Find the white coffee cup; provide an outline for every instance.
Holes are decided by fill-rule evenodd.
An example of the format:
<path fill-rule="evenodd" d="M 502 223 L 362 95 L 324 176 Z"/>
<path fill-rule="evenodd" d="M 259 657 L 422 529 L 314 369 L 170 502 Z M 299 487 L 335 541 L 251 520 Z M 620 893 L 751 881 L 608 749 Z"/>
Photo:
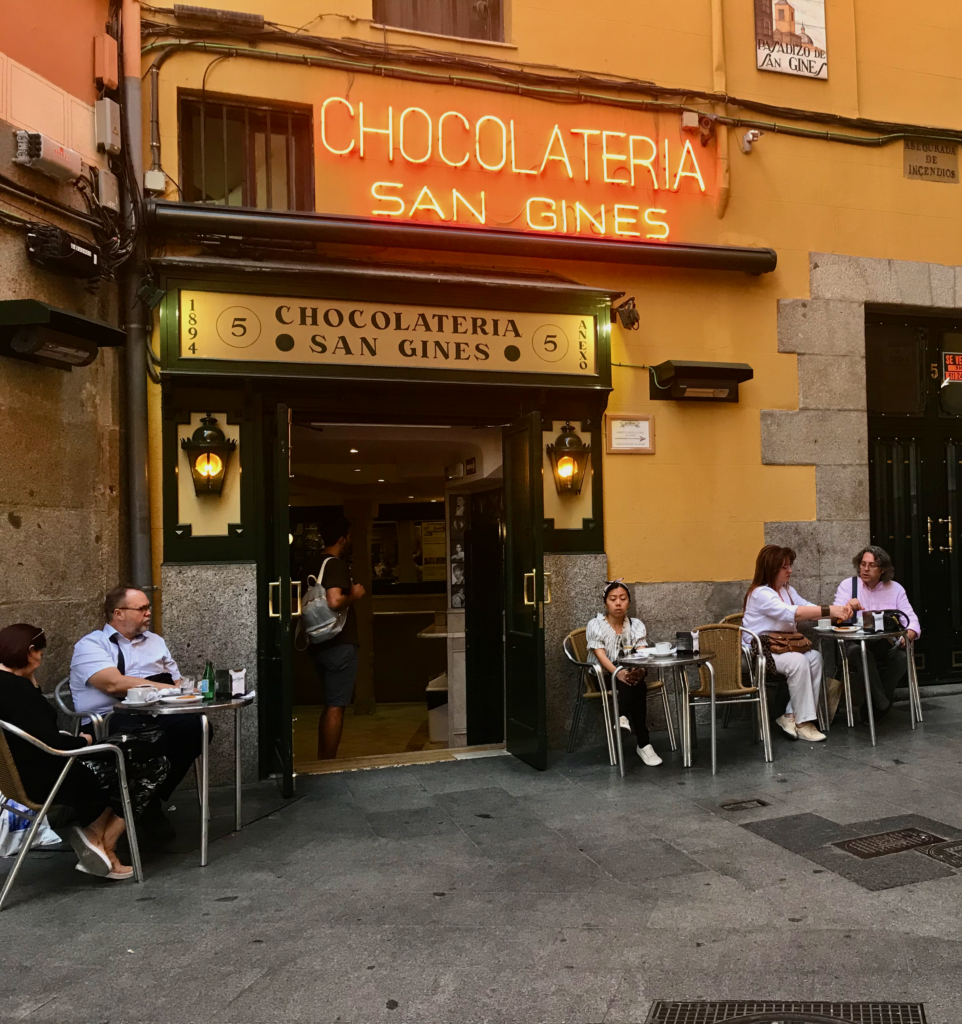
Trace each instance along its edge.
<path fill-rule="evenodd" d="M 817 629 L 830 629 L 831 625 L 831 618 L 819 618 L 817 622 Z"/>
<path fill-rule="evenodd" d="M 668 655 L 671 651 L 671 642 L 657 642 L 654 646 L 655 653 L 658 655 Z"/>
<path fill-rule="evenodd" d="M 131 703 L 140 703 L 145 702 L 152 693 L 156 692 L 156 687 L 149 685 L 139 686 L 128 689 L 126 699 Z"/>

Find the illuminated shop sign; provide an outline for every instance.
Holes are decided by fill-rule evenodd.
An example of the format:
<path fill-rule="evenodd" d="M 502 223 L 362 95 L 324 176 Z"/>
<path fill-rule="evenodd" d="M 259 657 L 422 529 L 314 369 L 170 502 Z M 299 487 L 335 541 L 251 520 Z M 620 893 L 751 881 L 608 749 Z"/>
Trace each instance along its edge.
<path fill-rule="evenodd" d="M 661 241 L 670 237 L 682 205 L 698 201 L 710 191 L 706 170 L 715 153 L 681 130 L 677 114 L 659 116 L 637 111 L 586 104 L 573 107 L 518 97 L 496 97 L 474 90 L 354 80 L 352 88 L 318 97 L 317 106 L 318 209 L 388 220 L 543 233 L 604 237 L 611 240 Z"/>
<path fill-rule="evenodd" d="M 180 294 L 180 358 L 337 366 L 406 368 L 416 370 L 448 370 L 593 376 L 596 372 L 596 324 L 593 316 L 416 306 L 403 304 L 299 297 L 295 298 L 183 290 Z"/>

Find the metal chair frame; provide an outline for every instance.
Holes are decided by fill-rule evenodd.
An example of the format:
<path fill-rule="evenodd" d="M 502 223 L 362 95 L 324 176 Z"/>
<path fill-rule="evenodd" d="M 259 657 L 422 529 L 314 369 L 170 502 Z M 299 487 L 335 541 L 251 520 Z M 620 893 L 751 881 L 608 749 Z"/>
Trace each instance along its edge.
<path fill-rule="evenodd" d="M 94 737 L 98 740 L 102 740 L 106 734 L 106 722 L 105 717 L 99 713 L 90 711 L 80 712 L 75 710 L 69 688 L 69 676 L 61 680 L 54 689 L 54 701 L 59 712 L 71 719 L 72 735 L 78 736 L 83 718 L 89 719 L 91 724 Z M 67 704 L 67 696 L 71 698 Z"/>
<path fill-rule="evenodd" d="M 101 753 L 111 753 L 116 757 L 121 796 L 134 876 L 138 884 L 144 881 L 123 755 L 119 747 L 105 743 L 97 743 L 81 748 L 65 751 L 50 747 L 11 723 L 0 720 L 0 755 L 7 763 L 15 782 L 19 784 L 20 793 L 0 795 L 0 810 L 11 811 L 18 816 L 31 820 L 31 825 L 23 841 L 19 854 L 0 891 L 0 912 L 13 885 L 38 829 L 54 802 L 57 794 L 78 757 Z M 39 805 L 27 798 L 4 736 L 3 732 L 8 732 L 52 756 L 66 759 L 64 767 L 43 804 Z M 10 807 L 9 800 L 15 800 L 28 809 Z"/>
<path fill-rule="evenodd" d="M 751 668 L 751 658 L 748 657 L 750 677 L 754 690 L 745 690 L 745 696 L 718 696 L 716 683 L 712 675 L 710 698 L 688 694 L 689 707 L 711 706 L 711 739 L 712 775 L 717 773 L 717 708 L 720 703 L 727 711 L 732 706 L 749 704 L 758 706 L 758 731 L 763 742 L 765 762 L 773 762 L 773 752 L 768 714 L 767 694 L 765 689 L 766 669 L 760 639 L 755 633 L 732 623 L 714 623 L 698 627 L 700 643 L 703 630 L 706 635 L 712 631 L 737 631 L 739 635 L 739 647 L 743 649 L 741 634 L 754 638 L 757 645 L 758 682 Z M 739 656 L 739 683 L 741 680 L 741 650 Z"/>
<path fill-rule="evenodd" d="M 569 736 L 568 752 L 573 750 L 583 708 L 587 699 L 584 673 L 588 671 L 594 674 L 598 693 L 601 698 L 609 752 L 609 763 L 613 766 L 618 765 L 622 776 L 624 775 L 624 761 L 619 722 L 616 717 L 616 697 L 613 686 L 606 684 L 610 677 L 598 664 L 578 661 L 573 651 L 572 636 L 580 630 L 575 630 L 566 637 L 563 643 L 564 652 L 569 661 L 580 668 L 578 695 Z M 677 750 L 677 742 L 667 690 L 663 680 L 658 680 L 666 721 L 666 725 L 671 751 Z M 613 705 L 609 708 L 609 696 Z"/>
<path fill-rule="evenodd" d="M 578 660 L 573 649 L 573 632 L 566 636 L 563 642 L 563 650 L 567 659 L 579 669 L 577 697 L 569 734 L 568 753 L 573 751 L 585 703 L 589 699 L 586 693 L 587 673 L 594 676 L 598 696 L 601 700 L 609 755 L 609 763 L 613 766 L 617 764 L 616 750 L 611 718 L 611 712 L 608 701 L 609 692 L 605 684 L 605 675 L 600 665 Z"/>

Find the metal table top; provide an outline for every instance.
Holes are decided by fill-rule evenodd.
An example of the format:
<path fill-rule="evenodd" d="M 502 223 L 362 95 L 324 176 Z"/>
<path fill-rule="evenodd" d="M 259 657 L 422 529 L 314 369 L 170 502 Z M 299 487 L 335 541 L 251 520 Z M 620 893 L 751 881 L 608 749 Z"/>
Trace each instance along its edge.
<path fill-rule="evenodd" d="M 714 653 L 696 654 L 687 652 L 680 654 L 657 655 L 653 652 L 649 656 L 627 655 L 621 656 L 618 661 L 619 665 L 639 667 L 651 666 L 662 667 L 678 667 L 701 664 L 709 661 L 714 657 Z"/>
<path fill-rule="evenodd" d="M 217 699 L 181 705 L 167 704 L 157 701 L 141 704 L 129 705 L 121 701 L 111 710 L 115 713 L 119 711 L 155 715 L 180 714 L 200 714 L 216 710 L 236 710 L 251 705 L 254 700 L 254 695 L 247 697 L 224 699 Z"/>

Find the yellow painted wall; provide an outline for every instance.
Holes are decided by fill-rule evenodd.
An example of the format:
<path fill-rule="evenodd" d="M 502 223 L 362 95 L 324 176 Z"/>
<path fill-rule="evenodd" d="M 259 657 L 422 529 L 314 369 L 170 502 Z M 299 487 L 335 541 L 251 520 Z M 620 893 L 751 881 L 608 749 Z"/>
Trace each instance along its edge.
<path fill-rule="evenodd" d="M 613 361 L 651 364 L 669 358 L 748 362 L 755 370 L 737 405 L 697 405 L 649 401 L 646 371 L 615 368 L 610 412 L 655 413 L 657 454 L 605 460 L 606 541 L 610 574 L 640 581 L 741 579 L 749 574 L 767 521 L 815 518 L 815 468 L 761 466 L 759 410 L 797 408 L 797 359 L 776 349 L 776 300 L 808 297 L 809 252 L 817 251 L 962 265 L 962 187 L 909 181 L 903 177 L 901 144 L 872 149 L 766 133 L 749 157 L 739 150 L 740 129 L 730 132 L 731 198 L 724 219 L 715 213 L 714 144 L 697 151 L 708 186 L 706 197 L 684 185 L 682 195 L 655 194 L 671 208 L 673 241 L 774 247 L 779 269 L 765 277 L 598 265 L 503 261 L 503 265 L 550 271 L 635 296 L 643 320 L 638 331 L 612 330 Z M 962 7 L 957 0 L 932 0 L 909 11 L 902 0 L 827 0 L 829 80 L 824 82 L 756 71 L 751 0 L 723 0 L 725 70 L 729 95 L 804 109 L 954 128 L 962 127 L 962 70 L 954 45 L 962 30 Z M 370 23 L 370 0 L 334 0 L 339 13 L 318 17 L 314 1 L 231 0 L 232 9 L 263 12 L 275 21 L 321 35 L 464 53 L 487 59 L 619 75 L 698 90 L 712 89 L 712 0 L 595 0 L 588 10 L 582 0 L 510 0 L 505 45 L 485 45 L 378 28 Z M 517 121 L 519 137 L 535 143 L 553 119 L 571 126 L 578 118 L 610 128 L 644 123 L 660 139 L 682 144 L 677 115 L 647 115 L 610 108 L 553 104 L 505 95 L 233 58 L 211 65 L 211 54 L 178 54 L 166 62 L 161 73 L 161 129 L 165 169 L 177 178 L 176 89 L 199 88 L 206 69 L 208 91 L 315 104 L 315 179 L 319 210 L 349 210 L 357 200 L 357 176 L 373 174 L 377 164 L 330 157 L 319 145 L 319 102 L 334 93 L 375 104 L 486 112 Z M 445 168 L 415 168 L 398 161 L 386 165 L 400 182 L 447 180 Z M 523 200 L 524 182 L 479 174 L 463 179 Z M 591 193 L 592 201 L 616 201 L 614 185 Z M 546 183 L 559 188 L 566 184 L 557 174 Z M 486 264 L 466 254 L 459 262 Z"/>

